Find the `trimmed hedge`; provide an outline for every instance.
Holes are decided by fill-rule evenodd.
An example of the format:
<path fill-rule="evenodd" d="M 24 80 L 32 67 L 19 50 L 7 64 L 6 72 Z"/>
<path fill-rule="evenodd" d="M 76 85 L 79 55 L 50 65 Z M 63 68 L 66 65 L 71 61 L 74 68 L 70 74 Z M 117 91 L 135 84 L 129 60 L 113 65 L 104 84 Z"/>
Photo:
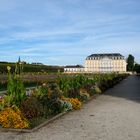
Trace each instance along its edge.
<path fill-rule="evenodd" d="M 30 72 L 42 72 L 53 73 L 57 73 L 59 70 L 59 72 L 63 72 L 63 67 L 58 66 L 54 66 L 40 65 L 25 64 L 23 64 L 23 72 L 27 73 Z M 11 72 L 13 73 L 15 69 L 15 63 L 12 63 L 0 62 L 0 73 L 7 73 L 7 66 L 10 66 L 11 68 Z"/>

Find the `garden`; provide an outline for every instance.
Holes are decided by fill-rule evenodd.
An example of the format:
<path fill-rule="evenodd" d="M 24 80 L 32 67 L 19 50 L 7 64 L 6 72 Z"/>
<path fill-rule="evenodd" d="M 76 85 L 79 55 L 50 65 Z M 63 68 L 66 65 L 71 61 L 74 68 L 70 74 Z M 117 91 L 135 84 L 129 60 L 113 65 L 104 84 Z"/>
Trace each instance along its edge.
<path fill-rule="evenodd" d="M 107 89 L 112 87 L 128 76 L 129 75 L 123 74 L 114 74 L 116 73 L 108 74 L 78 74 L 67 76 L 62 74 L 58 74 L 57 78 L 55 80 L 51 80 L 43 83 L 35 88 L 27 92 L 23 83 L 23 81 L 18 71 L 18 66 L 15 67 L 15 72 L 11 74 L 11 67 L 9 66 L 7 67 L 8 73 L 7 94 L 1 96 L 0 101 L 0 127 L 4 128 L 25 129 L 31 129 L 35 127 L 61 113 L 80 109 L 84 103 L 96 95 L 103 93 Z"/>

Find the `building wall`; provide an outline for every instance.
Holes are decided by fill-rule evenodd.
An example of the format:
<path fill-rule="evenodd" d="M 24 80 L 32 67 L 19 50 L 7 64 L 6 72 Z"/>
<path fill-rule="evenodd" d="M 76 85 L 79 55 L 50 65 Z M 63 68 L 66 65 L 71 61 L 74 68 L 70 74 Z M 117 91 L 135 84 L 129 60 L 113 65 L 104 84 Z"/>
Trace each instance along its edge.
<path fill-rule="evenodd" d="M 84 72 L 84 68 L 64 68 L 64 72 L 69 73 L 77 73 Z"/>
<path fill-rule="evenodd" d="M 85 72 L 126 72 L 126 62 L 124 58 L 122 57 L 115 57 L 111 58 L 107 57 L 99 58 L 101 57 L 96 57 L 92 58 L 93 57 L 86 59 L 85 64 Z"/>

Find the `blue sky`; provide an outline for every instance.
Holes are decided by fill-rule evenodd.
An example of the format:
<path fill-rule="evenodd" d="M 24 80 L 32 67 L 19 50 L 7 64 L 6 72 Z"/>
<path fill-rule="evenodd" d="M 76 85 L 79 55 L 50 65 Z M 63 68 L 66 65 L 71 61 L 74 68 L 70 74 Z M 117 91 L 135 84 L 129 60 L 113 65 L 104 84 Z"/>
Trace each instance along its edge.
<path fill-rule="evenodd" d="M 121 53 L 126 57 L 130 54 L 134 55 L 136 62 L 140 63 L 140 0 L 0 0 L 0 61 L 17 61 L 19 56 L 21 56 L 21 59 L 30 63 L 33 62 L 41 62 L 45 64 L 54 65 L 84 64 L 84 61 L 87 56 L 93 53 Z"/>

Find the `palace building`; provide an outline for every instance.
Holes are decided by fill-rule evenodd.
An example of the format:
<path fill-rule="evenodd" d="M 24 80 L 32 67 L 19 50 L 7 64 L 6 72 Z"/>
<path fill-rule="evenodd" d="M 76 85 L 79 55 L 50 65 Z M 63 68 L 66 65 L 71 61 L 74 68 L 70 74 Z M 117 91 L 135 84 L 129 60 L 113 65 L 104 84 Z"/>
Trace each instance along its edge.
<path fill-rule="evenodd" d="M 118 53 L 110 53 L 108 54 L 92 54 L 86 58 L 85 63 L 85 72 L 101 73 L 106 73 L 115 72 L 122 73 L 126 72 L 126 66 L 127 64 L 125 59 L 124 56 Z"/>

